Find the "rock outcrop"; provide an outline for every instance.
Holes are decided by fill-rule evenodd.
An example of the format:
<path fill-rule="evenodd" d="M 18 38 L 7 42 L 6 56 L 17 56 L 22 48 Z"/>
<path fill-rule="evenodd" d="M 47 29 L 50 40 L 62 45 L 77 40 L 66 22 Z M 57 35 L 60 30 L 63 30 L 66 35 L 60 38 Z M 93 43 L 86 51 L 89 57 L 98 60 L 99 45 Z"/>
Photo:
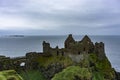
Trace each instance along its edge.
<path fill-rule="evenodd" d="M 47 68 L 43 67 L 39 67 L 40 73 L 41 71 L 47 80 L 51 80 L 51 79 L 56 73 L 61 72 L 64 68 L 64 66 L 62 64 L 58 63 L 53 63 L 49 65 L 48 64 Z"/>
<path fill-rule="evenodd" d="M 115 72 L 116 74 L 116 80 L 120 80 L 120 72 Z"/>

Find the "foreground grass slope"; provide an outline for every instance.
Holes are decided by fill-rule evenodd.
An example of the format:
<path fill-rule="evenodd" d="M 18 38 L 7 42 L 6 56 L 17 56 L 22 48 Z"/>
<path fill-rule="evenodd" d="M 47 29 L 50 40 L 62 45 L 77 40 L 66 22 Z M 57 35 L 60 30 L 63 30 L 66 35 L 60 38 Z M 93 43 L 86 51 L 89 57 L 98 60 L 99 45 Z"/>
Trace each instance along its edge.
<path fill-rule="evenodd" d="M 27 71 L 22 71 L 20 74 L 23 79 L 24 80 L 48 80 L 46 79 L 45 78 L 42 74 L 42 73 L 36 70 L 32 71 L 34 70 L 29 71 L 31 70 Z"/>
<path fill-rule="evenodd" d="M 17 71 L 11 70 L 7 70 L 5 71 L 1 71 L 0 74 L 0 80 L 23 80 L 21 76 L 20 75 L 15 72 Z"/>
<path fill-rule="evenodd" d="M 52 80 L 78 80 L 76 79 L 83 80 L 91 80 L 92 76 L 92 74 L 89 70 L 88 68 L 81 68 L 78 66 L 71 66 L 65 69 L 61 72 L 55 75 L 53 79 L 52 77 Z"/>
<path fill-rule="evenodd" d="M 95 72 L 93 73 L 90 69 L 86 68 L 82 68 L 79 66 L 71 66 L 65 69 L 61 72 L 55 75 L 52 79 L 53 80 L 108 80 L 106 79 L 105 79 L 103 74 L 99 72 Z M 110 80 L 112 80 L 111 78 Z"/>

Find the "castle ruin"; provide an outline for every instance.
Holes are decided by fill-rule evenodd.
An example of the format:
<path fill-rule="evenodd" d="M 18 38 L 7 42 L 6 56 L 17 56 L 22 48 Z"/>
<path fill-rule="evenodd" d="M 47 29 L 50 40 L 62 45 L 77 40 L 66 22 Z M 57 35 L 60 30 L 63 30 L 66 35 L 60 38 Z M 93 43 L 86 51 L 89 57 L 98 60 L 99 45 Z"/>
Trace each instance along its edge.
<path fill-rule="evenodd" d="M 98 55 L 98 57 L 102 58 L 101 59 L 105 56 L 104 43 L 102 42 L 99 43 L 97 42 L 94 44 L 91 40 L 86 34 L 81 41 L 75 41 L 73 37 L 72 38 L 72 34 L 69 34 L 69 35 L 65 41 L 64 44 L 64 48 L 59 49 L 59 48 L 57 45 L 56 48 L 53 48 L 49 45 L 51 44 L 44 41 L 43 42 L 43 52 L 44 54 L 57 55 L 67 55 L 71 54 L 74 55 L 87 54 L 94 53 Z"/>

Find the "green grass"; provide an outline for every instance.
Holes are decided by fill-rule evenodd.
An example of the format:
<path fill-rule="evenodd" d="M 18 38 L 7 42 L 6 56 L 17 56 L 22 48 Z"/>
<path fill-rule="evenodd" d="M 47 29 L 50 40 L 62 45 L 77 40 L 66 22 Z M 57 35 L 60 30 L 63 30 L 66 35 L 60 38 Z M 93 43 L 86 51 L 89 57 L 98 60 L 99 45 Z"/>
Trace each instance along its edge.
<path fill-rule="evenodd" d="M 89 60 L 95 64 L 94 68 L 95 67 L 97 71 L 97 74 L 95 70 L 94 72 L 96 73 L 92 75 L 96 76 L 95 75 L 97 76 L 93 78 L 96 80 L 97 80 L 98 77 L 98 80 L 103 80 L 105 79 L 101 79 L 100 76 L 105 78 L 106 80 L 106 78 L 110 80 L 112 80 L 115 76 L 114 70 L 113 70 L 109 61 L 107 58 L 107 57 L 101 60 L 99 60 L 96 54 L 91 54 L 90 53 Z M 96 77 L 97 77 L 97 78 L 96 79 Z"/>
<path fill-rule="evenodd" d="M 71 58 L 64 56 L 48 56 L 50 57 L 41 56 L 35 59 L 34 60 L 40 64 L 38 65 L 46 68 L 50 65 L 54 63 L 59 63 L 65 66 L 63 67 L 65 68 L 67 68 L 63 70 L 63 71 L 56 74 L 55 75 L 52 79 L 53 80 L 76 80 L 74 79 L 79 78 L 81 80 L 91 80 L 92 77 L 92 80 L 113 80 L 113 79 L 115 76 L 114 71 L 111 67 L 111 65 L 108 59 L 107 58 L 100 60 L 98 58 L 96 54 L 91 54 L 87 55 L 84 55 L 85 59 L 80 62 L 80 64 L 77 64 L 80 66 L 70 66 L 74 64 L 74 63 L 71 59 Z M 20 74 L 23 78 L 25 80 L 46 80 L 42 74 L 38 71 L 29 71 L 25 72 L 21 72 Z M 94 63 L 94 66 L 93 67 L 89 67 L 90 62 Z"/>
<path fill-rule="evenodd" d="M 40 57 L 36 59 L 40 66 L 47 67 L 51 64 L 54 63 L 59 63 L 63 65 L 65 66 L 63 67 L 65 67 L 69 66 L 73 64 L 73 62 L 69 57 L 61 56 L 54 56 L 46 57 L 40 56 Z"/>
<path fill-rule="evenodd" d="M 23 80 L 21 76 L 20 75 L 15 72 L 17 71 L 11 70 L 7 70 L 5 71 L 1 71 L 0 74 L 0 80 Z"/>
<path fill-rule="evenodd" d="M 23 71 L 19 74 L 23 77 L 23 80 L 46 80 L 44 76 L 43 76 L 41 72 L 37 71 Z"/>
<path fill-rule="evenodd" d="M 104 72 L 105 71 L 110 71 L 112 69 L 111 66 L 111 65 L 108 59 L 107 60 L 107 56 L 105 59 L 100 60 L 98 59 L 96 54 L 90 54 L 90 58 L 89 56 L 91 62 L 95 63 L 95 67 L 99 70 Z"/>
<path fill-rule="evenodd" d="M 98 72 L 93 72 L 93 79 L 91 80 L 105 80 L 104 77 L 104 75 L 102 73 Z"/>
<path fill-rule="evenodd" d="M 89 72 L 88 68 L 81 68 L 78 66 L 71 66 L 69 67 L 68 67 L 61 72 L 55 75 L 52 79 L 53 80 L 76 80 L 74 79 L 79 78 L 81 80 L 91 80 L 92 75 L 90 71 Z"/>

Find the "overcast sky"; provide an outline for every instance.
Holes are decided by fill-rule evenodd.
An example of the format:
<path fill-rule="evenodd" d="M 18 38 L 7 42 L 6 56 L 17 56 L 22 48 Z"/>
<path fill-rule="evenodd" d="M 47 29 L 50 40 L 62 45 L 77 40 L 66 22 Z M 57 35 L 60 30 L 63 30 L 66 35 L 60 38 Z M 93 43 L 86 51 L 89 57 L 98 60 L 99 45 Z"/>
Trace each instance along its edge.
<path fill-rule="evenodd" d="M 72 33 L 72 34 L 85 35 L 85 34 L 92 35 L 120 35 L 120 0 L 0 0 L 0 35 L 15 34 L 37 35 L 62 35 Z"/>

